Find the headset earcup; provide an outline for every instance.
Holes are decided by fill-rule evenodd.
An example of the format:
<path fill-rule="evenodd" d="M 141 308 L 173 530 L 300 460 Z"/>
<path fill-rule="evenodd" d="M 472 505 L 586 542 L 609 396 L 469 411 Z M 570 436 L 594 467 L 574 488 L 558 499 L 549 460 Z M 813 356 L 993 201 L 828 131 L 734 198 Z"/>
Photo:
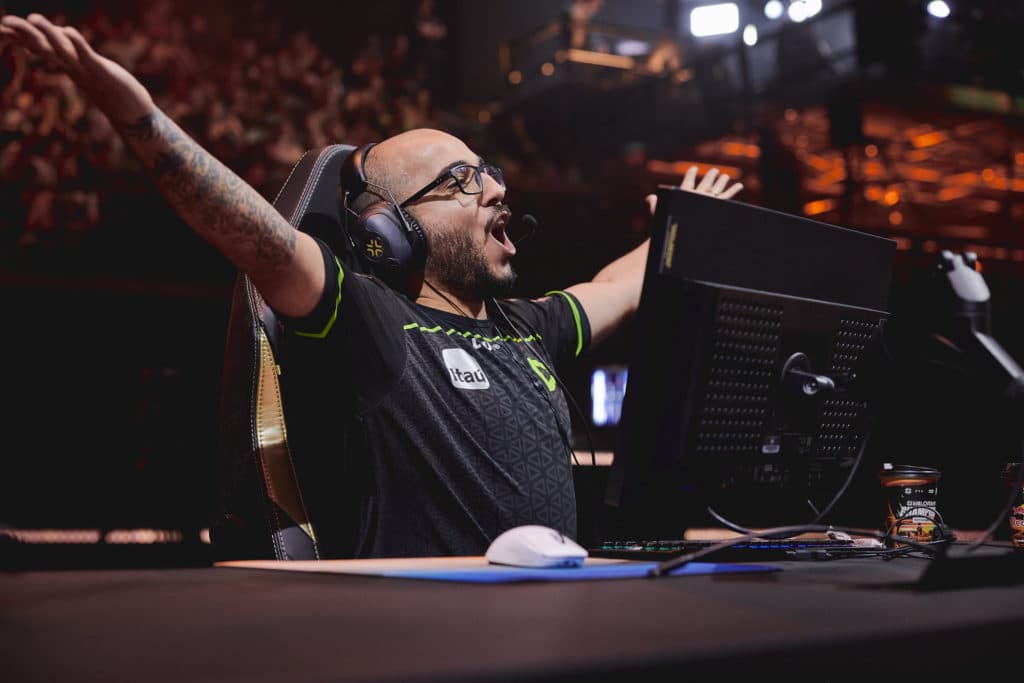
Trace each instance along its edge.
<path fill-rule="evenodd" d="M 395 208 L 404 217 L 409 230 L 405 234 L 410 243 L 412 252 L 410 261 L 408 266 L 409 270 L 421 268 L 425 263 L 428 250 L 427 242 L 425 233 L 418 221 L 408 211 L 397 205 Z"/>
<path fill-rule="evenodd" d="M 407 274 L 423 266 L 427 251 L 425 234 L 421 226 L 412 215 L 394 203 L 382 200 L 369 205 L 351 221 L 348 228 L 350 238 L 361 262 L 368 266 L 370 270 L 390 283 L 400 287 Z M 367 191 L 368 182 L 365 166 L 366 157 L 376 143 L 370 143 L 351 152 L 342 165 L 340 179 L 348 216 L 353 215 L 349 205 L 357 197 Z"/>
<path fill-rule="evenodd" d="M 353 239 L 360 257 L 377 274 L 387 281 L 399 284 L 406 274 L 422 266 L 425 259 L 425 240 L 421 226 L 410 214 L 387 202 L 377 202 L 366 208 L 353 223 L 351 230 Z"/>

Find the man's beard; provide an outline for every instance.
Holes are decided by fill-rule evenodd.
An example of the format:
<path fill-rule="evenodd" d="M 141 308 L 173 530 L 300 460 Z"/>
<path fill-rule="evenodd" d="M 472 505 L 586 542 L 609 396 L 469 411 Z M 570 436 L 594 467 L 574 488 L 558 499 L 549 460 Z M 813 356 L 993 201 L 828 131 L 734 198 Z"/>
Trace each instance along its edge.
<path fill-rule="evenodd" d="M 517 275 L 512 270 L 506 275 L 495 275 L 490 268 L 487 260 L 484 246 L 475 244 L 470 234 L 460 229 L 449 226 L 438 226 L 428 233 L 429 253 L 425 269 L 428 276 L 450 291 L 462 295 L 477 296 L 484 299 L 504 296 L 511 292 Z"/>

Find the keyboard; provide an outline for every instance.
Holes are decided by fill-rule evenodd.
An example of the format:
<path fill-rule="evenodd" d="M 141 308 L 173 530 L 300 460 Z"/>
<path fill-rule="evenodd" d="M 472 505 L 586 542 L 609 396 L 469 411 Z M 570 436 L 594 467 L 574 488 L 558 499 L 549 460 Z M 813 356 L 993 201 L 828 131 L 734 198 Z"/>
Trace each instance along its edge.
<path fill-rule="evenodd" d="M 860 545 L 851 540 L 813 539 L 793 539 L 771 540 L 756 539 L 742 541 L 698 559 L 698 561 L 719 562 L 759 562 L 832 559 L 879 552 L 882 548 L 875 545 Z M 587 549 L 591 557 L 661 562 L 686 554 L 700 551 L 717 544 L 721 540 L 685 540 L 619 541 L 603 541 L 599 547 Z"/>

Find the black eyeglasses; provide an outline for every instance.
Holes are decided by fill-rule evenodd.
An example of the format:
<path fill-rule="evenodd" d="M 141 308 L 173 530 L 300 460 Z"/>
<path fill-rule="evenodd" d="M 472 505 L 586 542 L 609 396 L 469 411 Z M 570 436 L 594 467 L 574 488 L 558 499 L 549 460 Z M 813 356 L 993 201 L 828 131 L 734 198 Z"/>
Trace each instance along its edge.
<path fill-rule="evenodd" d="M 454 180 L 461 192 L 468 195 L 482 194 L 484 185 L 483 174 L 489 175 L 504 191 L 506 187 L 502 172 L 498 167 L 482 162 L 478 167 L 468 164 L 459 164 L 452 167 L 411 196 L 399 206 L 404 207 L 421 198 L 436 187 L 450 180 Z"/>

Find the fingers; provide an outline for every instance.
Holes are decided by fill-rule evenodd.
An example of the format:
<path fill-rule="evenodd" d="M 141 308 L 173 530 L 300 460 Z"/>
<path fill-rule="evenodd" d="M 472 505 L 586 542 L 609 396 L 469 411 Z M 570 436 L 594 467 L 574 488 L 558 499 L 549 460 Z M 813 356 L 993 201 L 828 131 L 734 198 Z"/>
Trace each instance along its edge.
<path fill-rule="evenodd" d="M 42 33 L 50 46 L 55 58 L 61 63 L 66 66 L 77 63 L 79 58 L 76 49 L 66 33 L 61 28 L 56 26 L 41 15 L 33 14 L 28 17 L 28 22 Z"/>
<path fill-rule="evenodd" d="M 696 189 L 697 192 L 707 194 L 714 194 L 711 190 L 715 180 L 718 176 L 719 172 L 717 168 L 712 168 L 705 175 Z"/>
<path fill-rule="evenodd" d="M 683 189 L 724 199 L 729 199 L 736 195 L 744 187 L 742 183 L 735 183 L 729 187 L 731 177 L 727 174 L 721 173 L 718 168 L 711 168 L 698 184 L 695 181 L 699 168 L 695 165 L 688 168 L 680 187 Z"/>
<path fill-rule="evenodd" d="M 719 176 L 711 188 L 710 193 L 711 194 L 716 196 L 722 193 L 729 181 L 730 176 L 724 173 L 719 175 Z"/>
<path fill-rule="evenodd" d="M 94 61 L 98 57 L 79 32 L 75 28 L 57 26 L 40 14 L 34 13 L 25 18 L 9 15 L 0 18 L 0 36 L 7 37 L 15 44 L 24 48 L 30 53 L 43 58 L 75 79 L 79 78 L 88 66 L 88 61 Z"/>
<path fill-rule="evenodd" d="M 12 33 L 11 37 L 19 44 L 34 54 L 49 59 L 54 59 L 54 51 L 43 33 L 35 26 L 23 18 L 11 15 L 7 15 L 0 19 L 0 24 Z M 32 18 L 40 15 L 28 15 Z"/>
<path fill-rule="evenodd" d="M 697 166 L 690 166 L 685 175 L 683 180 L 680 185 L 683 190 L 696 191 L 696 184 L 695 184 L 697 173 Z"/>
<path fill-rule="evenodd" d="M 91 57 L 95 54 L 89 44 L 77 29 L 73 27 L 63 27 L 62 30 L 76 50 L 79 59 L 83 59 L 87 57 Z"/>
<path fill-rule="evenodd" d="M 743 184 L 737 182 L 731 187 L 723 193 L 719 195 L 720 198 L 725 199 L 729 199 L 736 195 L 739 191 L 743 189 Z"/>
<path fill-rule="evenodd" d="M 688 168 L 680 185 L 681 189 L 723 199 L 731 199 L 745 187 L 742 183 L 736 182 L 729 186 L 731 178 L 728 174 L 721 173 L 718 168 L 711 168 L 702 179 L 699 185 L 695 182 L 699 167 L 693 165 Z M 648 194 L 644 199 L 652 216 L 656 212 L 657 198 L 656 194 Z"/>
<path fill-rule="evenodd" d="M 657 202 L 657 198 L 655 194 L 648 194 L 644 199 L 648 206 L 650 214 L 653 215 L 655 214 Z"/>

